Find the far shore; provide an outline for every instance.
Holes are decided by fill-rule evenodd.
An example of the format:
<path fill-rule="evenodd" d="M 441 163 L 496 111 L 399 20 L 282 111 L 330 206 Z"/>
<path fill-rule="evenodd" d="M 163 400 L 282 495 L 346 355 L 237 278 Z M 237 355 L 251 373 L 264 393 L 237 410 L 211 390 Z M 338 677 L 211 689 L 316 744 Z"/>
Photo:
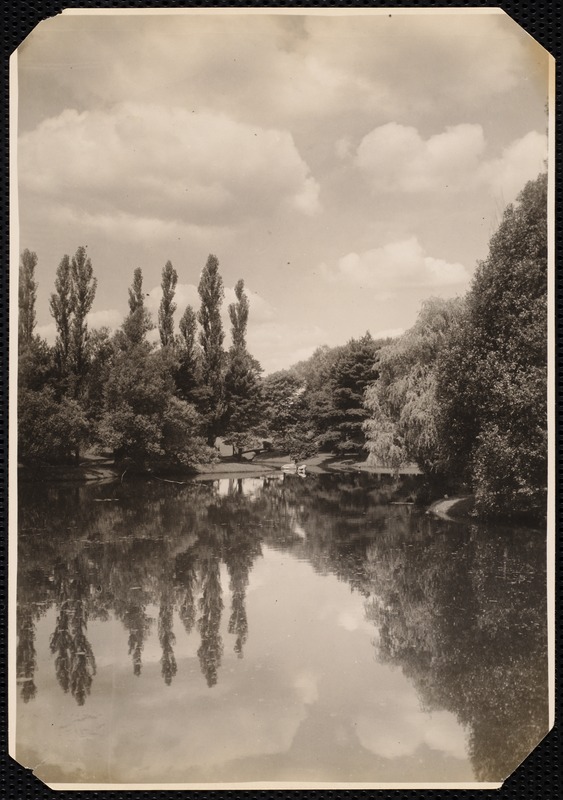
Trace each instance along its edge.
<path fill-rule="evenodd" d="M 126 478 L 129 468 L 119 469 L 111 458 L 89 452 L 78 465 L 21 465 L 21 474 L 24 480 L 38 481 L 91 482 L 106 482 Z M 289 456 L 277 453 L 263 452 L 251 460 L 237 460 L 231 456 L 222 456 L 217 462 L 202 465 L 196 470 L 189 472 L 178 471 L 173 477 L 182 478 L 186 480 L 211 480 L 223 477 L 235 478 L 256 477 L 281 470 L 283 466 L 291 464 Z M 357 471 L 383 475 L 387 474 L 408 475 L 422 474 L 416 465 L 406 465 L 398 470 L 370 464 L 366 461 L 360 461 L 350 457 L 338 457 L 331 453 L 320 453 L 299 463 L 305 464 L 307 474 L 317 474 L 335 472 L 352 472 Z M 148 477 L 158 477 L 157 473 Z"/>

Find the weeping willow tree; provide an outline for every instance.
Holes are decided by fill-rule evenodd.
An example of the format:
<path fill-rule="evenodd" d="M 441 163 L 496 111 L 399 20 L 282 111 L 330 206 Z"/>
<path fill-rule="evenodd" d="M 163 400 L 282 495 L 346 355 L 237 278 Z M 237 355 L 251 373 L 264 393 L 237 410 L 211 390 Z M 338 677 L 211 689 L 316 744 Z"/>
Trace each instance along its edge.
<path fill-rule="evenodd" d="M 439 357 L 446 343 L 450 332 L 460 318 L 464 304 L 460 299 L 446 300 L 431 298 L 424 303 L 415 325 L 402 336 L 380 350 L 378 363 L 379 377 L 366 391 L 365 406 L 370 416 L 363 424 L 371 459 L 380 465 L 396 469 L 414 461 L 426 474 L 440 475 L 444 470 L 444 454 L 441 446 L 440 411 L 436 395 L 436 370 Z"/>

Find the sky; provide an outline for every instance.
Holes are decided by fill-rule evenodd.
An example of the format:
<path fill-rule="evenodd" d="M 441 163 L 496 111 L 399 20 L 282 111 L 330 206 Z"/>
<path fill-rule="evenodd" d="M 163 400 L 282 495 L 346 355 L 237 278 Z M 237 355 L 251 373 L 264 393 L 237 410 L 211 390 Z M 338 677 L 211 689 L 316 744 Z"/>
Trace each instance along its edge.
<path fill-rule="evenodd" d="M 362 12 L 227 14 L 202 10 L 195 14 L 64 14 L 41 23 L 18 48 L 18 141 L 19 245 L 38 253 L 37 332 L 53 343 L 56 331 L 48 310 L 57 266 L 64 255 L 86 245 L 98 283 L 89 325 L 119 327 L 127 310 L 128 289 L 136 266 L 142 268 L 148 307 L 157 318 L 162 267 L 170 260 L 178 272 L 176 322 L 188 303 L 198 309 L 197 283 L 209 253 L 217 255 L 225 287 L 224 320 L 229 345 L 227 307 L 238 279 L 243 277 L 250 300 L 248 346 L 268 374 L 310 356 L 319 345 L 336 346 L 370 331 L 374 337 L 398 335 L 414 323 L 422 302 L 430 296 L 451 297 L 464 293 L 507 204 L 545 167 L 549 55 L 508 16 L 481 8 L 478 13 Z"/>

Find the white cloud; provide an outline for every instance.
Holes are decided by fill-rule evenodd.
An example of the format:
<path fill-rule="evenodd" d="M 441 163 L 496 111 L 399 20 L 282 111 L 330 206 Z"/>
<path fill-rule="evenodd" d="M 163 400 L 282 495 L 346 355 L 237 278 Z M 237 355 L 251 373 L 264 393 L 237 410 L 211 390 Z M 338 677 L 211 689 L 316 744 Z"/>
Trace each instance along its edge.
<path fill-rule="evenodd" d="M 48 344 L 52 345 L 56 342 L 57 333 L 56 326 L 54 322 L 42 325 L 38 325 L 35 329 L 35 334 L 46 340 Z"/>
<path fill-rule="evenodd" d="M 448 127 L 443 132 L 424 139 L 416 128 L 392 122 L 376 128 L 364 137 L 357 148 L 355 163 L 364 172 L 374 191 L 417 193 L 448 190 L 454 192 L 485 187 L 506 202 L 513 200 L 528 180 L 535 178 L 543 170 L 547 152 L 547 136 L 533 131 L 509 144 L 498 158 L 486 158 L 486 143 L 482 126 L 477 124 L 464 124 Z"/>
<path fill-rule="evenodd" d="M 104 327 L 108 327 L 111 331 L 119 328 L 123 321 L 123 314 L 119 311 L 115 309 L 109 309 L 90 312 L 87 317 L 87 323 L 91 329 Z"/>
<path fill-rule="evenodd" d="M 486 162 L 481 168 L 479 176 L 480 180 L 489 185 L 494 193 L 500 196 L 505 203 L 512 202 L 528 181 L 534 179 L 541 172 L 546 170 L 545 161 L 547 157 L 547 136 L 532 130 L 523 137 L 513 142 L 504 149 L 500 157 Z"/>
<path fill-rule="evenodd" d="M 151 238 L 162 233 L 170 234 L 183 225 L 225 225 L 271 212 L 284 202 L 307 215 L 319 209 L 317 184 L 299 153 L 290 132 L 237 122 L 224 114 L 205 111 L 193 113 L 185 108 L 126 102 L 105 110 L 78 111 L 67 108 L 59 116 L 43 121 L 35 130 L 22 135 L 19 147 L 20 180 L 23 187 L 65 209 L 59 213 L 77 214 L 96 221 L 102 227 L 119 229 L 120 223 L 135 224 L 142 237 L 149 229 Z M 72 211 L 67 202 L 72 196 Z"/>
<path fill-rule="evenodd" d="M 444 189 L 460 190 L 474 174 L 480 163 L 480 158 L 485 148 L 483 129 L 480 125 L 464 124 L 449 127 L 443 132 L 424 140 L 416 128 L 391 122 L 373 130 L 362 139 L 357 149 L 356 163 L 366 174 L 375 190 L 415 192 Z"/>
<path fill-rule="evenodd" d="M 380 298 L 389 298 L 397 291 L 412 288 L 422 288 L 443 293 L 454 293 L 466 287 L 469 281 L 469 275 L 465 267 L 459 263 L 452 263 L 427 255 L 417 238 L 413 236 L 405 240 L 389 243 L 381 247 L 358 253 L 352 252 L 340 258 L 335 267 L 331 268 L 322 263 L 319 271 L 330 281 L 376 290 Z"/>

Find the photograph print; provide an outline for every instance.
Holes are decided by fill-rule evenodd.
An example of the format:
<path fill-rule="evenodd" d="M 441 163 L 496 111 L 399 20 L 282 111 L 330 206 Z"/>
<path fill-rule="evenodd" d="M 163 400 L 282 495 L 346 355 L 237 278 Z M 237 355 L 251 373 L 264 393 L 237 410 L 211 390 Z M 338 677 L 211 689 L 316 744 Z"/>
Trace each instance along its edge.
<path fill-rule="evenodd" d="M 553 726 L 553 167 L 553 58 L 500 9 L 264 9 L 68 10 L 35 26 L 11 58 L 11 144 L 10 755 L 52 789 L 501 787 Z"/>

